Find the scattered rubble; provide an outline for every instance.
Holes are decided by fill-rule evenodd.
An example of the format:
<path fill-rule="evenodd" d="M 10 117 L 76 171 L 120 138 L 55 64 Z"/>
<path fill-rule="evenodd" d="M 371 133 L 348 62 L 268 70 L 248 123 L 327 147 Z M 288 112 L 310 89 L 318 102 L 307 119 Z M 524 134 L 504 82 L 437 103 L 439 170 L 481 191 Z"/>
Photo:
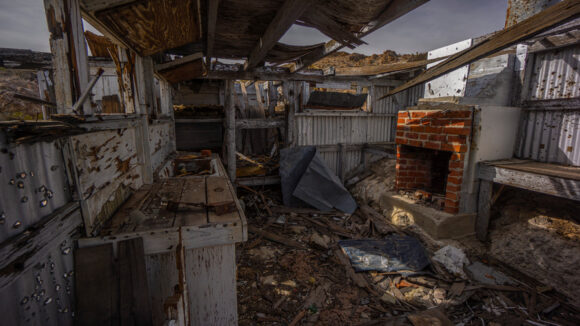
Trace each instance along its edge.
<path fill-rule="evenodd" d="M 249 228 L 249 240 L 237 246 L 238 272 L 238 308 L 240 325 L 481 325 L 510 325 L 514 324 L 547 325 L 571 325 L 580 323 L 580 312 L 563 296 L 550 287 L 539 287 L 542 283 L 530 281 L 500 262 L 486 260 L 458 247 L 445 246 L 416 233 L 414 227 L 401 228 L 388 222 L 371 206 L 363 204 L 352 214 L 345 214 L 337 211 L 321 212 L 313 209 L 281 207 L 281 192 L 273 188 L 263 187 L 259 190 L 240 190 L 239 197 L 245 204 Z M 393 236 L 412 237 L 422 244 L 429 258 L 429 266 L 419 273 L 383 272 L 357 272 L 339 245 L 341 240 L 368 239 L 374 241 L 380 241 Z M 461 265 L 467 265 L 469 260 L 476 262 L 470 268 L 478 267 L 485 277 L 492 276 L 495 282 L 485 282 L 479 277 L 473 278 L 461 273 Z M 280 215 L 285 215 L 284 223 L 276 223 Z M 503 282 L 499 274 L 515 281 Z M 453 265 L 446 263 L 445 256 Z"/>

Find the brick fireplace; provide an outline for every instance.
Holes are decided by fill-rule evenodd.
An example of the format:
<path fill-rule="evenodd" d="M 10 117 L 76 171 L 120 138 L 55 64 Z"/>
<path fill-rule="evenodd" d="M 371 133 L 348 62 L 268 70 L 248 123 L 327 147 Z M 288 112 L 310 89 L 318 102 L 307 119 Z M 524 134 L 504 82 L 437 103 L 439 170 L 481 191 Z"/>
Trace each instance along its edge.
<path fill-rule="evenodd" d="M 466 163 L 466 157 L 469 150 L 472 131 L 474 109 L 470 107 L 458 108 L 454 107 L 453 109 L 430 109 L 426 110 L 414 109 L 405 110 L 398 113 L 396 137 L 397 149 L 396 180 L 396 186 L 398 190 L 419 190 L 431 194 L 439 194 L 445 196 L 443 210 L 448 213 L 456 214 L 460 212 L 461 193 Z"/>

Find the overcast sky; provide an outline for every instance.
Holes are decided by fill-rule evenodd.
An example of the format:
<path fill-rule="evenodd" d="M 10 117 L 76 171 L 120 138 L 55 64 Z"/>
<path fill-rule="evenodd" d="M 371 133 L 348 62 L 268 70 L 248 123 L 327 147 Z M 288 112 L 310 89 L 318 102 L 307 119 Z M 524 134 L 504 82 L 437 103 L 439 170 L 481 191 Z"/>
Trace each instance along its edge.
<path fill-rule="evenodd" d="M 457 42 L 468 38 L 480 36 L 503 28 L 505 20 L 507 5 L 507 0 L 431 0 L 419 8 L 376 31 L 363 39 L 369 44 L 357 48 L 353 51 L 366 54 L 381 53 L 387 49 L 393 50 L 399 53 L 421 52 Z M 30 49 L 38 51 L 49 51 L 48 34 L 42 0 L 0 0 L 0 47 Z M 312 44 L 327 41 L 327 37 L 313 29 L 297 26 L 293 26 L 281 40 L 286 43 L 300 45 Z"/>

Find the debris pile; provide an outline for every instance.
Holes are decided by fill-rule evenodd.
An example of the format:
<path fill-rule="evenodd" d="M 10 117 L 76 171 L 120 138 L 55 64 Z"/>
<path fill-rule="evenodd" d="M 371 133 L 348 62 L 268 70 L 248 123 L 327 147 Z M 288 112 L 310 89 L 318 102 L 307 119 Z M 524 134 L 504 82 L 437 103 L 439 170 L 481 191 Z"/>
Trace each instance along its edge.
<path fill-rule="evenodd" d="M 239 193 L 248 221 L 249 239 L 237 247 L 239 325 L 498 325 L 526 324 L 535 325 L 572 325 L 580 323 L 580 312 L 556 291 L 524 276 L 498 262 L 486 257 L 470 257 L 460 248 L 436 244 L 413 232 L 411 228 L 400 228 L 391 224 L 371 206 L 362 203 L 353 214 L 346 214 L 335 210 L 324 212 L 312 209 L 282 207 L 280 190 L 272 188 L 255 189 L 243 186 Z"/>

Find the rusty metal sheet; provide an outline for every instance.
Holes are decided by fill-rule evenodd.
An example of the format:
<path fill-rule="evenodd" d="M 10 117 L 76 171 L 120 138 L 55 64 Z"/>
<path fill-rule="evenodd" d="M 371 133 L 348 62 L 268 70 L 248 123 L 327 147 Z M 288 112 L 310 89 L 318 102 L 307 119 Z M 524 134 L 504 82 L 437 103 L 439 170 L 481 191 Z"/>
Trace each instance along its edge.
<path fill-rule="evenodd" d="M 555 99 L 576 98 L 580 97 L 580 76 L 579 72 L 580 66 L 580 47 L 576 46 L 572 46 L 563 49 L 559 49 L 535 54 L 532 76 L 530 81 L 528 95 L 528 100 L 544 100 Z"/>

